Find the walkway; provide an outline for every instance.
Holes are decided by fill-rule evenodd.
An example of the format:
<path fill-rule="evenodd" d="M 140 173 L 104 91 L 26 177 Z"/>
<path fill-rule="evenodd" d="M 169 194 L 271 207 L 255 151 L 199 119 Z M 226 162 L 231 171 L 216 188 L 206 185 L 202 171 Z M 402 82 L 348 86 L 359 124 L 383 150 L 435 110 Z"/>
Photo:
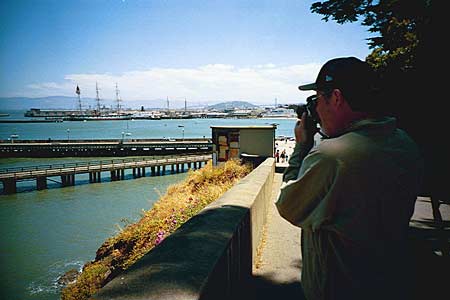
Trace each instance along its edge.
<path fill-rule="evenodd" d="M 294 226 L 282 218 L 279 214 L 275 205 L 276 198 L 282 181 L 282 174 L 275 173 L 272 195 L 273 200 L 269 208 L 266 228 L 260 254 L 254 267 L 253 272 L 256 284 L 255 299 L 288 299 L 302 299 L 302 293 L 300 285 L 300 270 L 301 262 L 300 239 L 300 228 Z"/>
<path fill-rule="evenodd" d="M 277 169 L 282 168 L 284 168 L 288 166 L 288 160 L 290 157 L 293 151 L 295 145 L 295 141 L 285 140 L 277 140 L 276 143 L 276 149 L 279 150 L 280 155 L 284 149 L 287 155 L 288 155 L 288 159 L 283 161 L 281 157 L 280 157 L 278 162 L 276 164 Z"/>

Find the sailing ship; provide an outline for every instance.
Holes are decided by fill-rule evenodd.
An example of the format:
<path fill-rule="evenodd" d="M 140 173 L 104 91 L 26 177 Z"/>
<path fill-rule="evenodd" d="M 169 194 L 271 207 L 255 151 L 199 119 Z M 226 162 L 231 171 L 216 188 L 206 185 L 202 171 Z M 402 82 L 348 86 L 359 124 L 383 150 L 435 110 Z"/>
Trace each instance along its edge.
<path fill-rule="evenodd" d="M 78 85 L 77 86 L 75 92 L 78 98 L 78 106 L 76 110 L 44 110 L 33 108 L 25 112 L 24 117 L 42 117 L 47 119 L 58 118 L 67 121 L 88 121 L 111 120 L 131 120 L 133 115 L 122 110 L 120 95 L 117 82 L 116 85 L 116 101 L 117 103 L 116 110 L 101 107 L 101 100 L 99 94 L 98 82 L 96 85 L 96 110 L 88 109 L 82 110 L 81 91 Z"/>

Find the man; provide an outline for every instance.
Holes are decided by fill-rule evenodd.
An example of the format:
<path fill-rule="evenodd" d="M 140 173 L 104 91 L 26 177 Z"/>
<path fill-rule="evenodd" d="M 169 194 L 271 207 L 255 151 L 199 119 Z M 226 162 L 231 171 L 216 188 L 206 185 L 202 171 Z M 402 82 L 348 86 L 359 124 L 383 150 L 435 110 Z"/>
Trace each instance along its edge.
<path fill-rule="evenodd" d="M 317 130 L 305 113 L 295 127 L 296 146 L 283 177 L 283 184 L 276 204 L 280 215 L 293 224 L 302 228 L 302 285 L 307 299 L 407 299 L 406 256 L 408 251 L 405 247 L 406 235 L 421 182 L 422 160 L 416 145 L 406 133 L 396 127 L 396 118 L 382 116 L 376 106 L 377 100 L 374 92 L 372 70 L 366 63 L 354 57 L 331 59 L 321 69 L 314 84 L 299 86 L 300 90 L 312 90 L 316 91 L 315 107 L 322 132 L 326 137 L 313 148 L 313 137 Z"/>

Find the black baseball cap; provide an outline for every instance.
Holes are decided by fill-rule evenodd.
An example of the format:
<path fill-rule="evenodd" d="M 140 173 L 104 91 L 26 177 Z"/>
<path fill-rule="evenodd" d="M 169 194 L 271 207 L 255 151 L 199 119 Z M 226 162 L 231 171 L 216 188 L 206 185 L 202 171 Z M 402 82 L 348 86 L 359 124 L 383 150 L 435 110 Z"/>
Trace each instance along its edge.
<path fill-rule="evenodd" d="M 332 59 L 325 63 L 320 70 L 315 82 L 308 84 L 299 86 L 299 89 L 305 91 L 309 90 L 324 91 L 329 91 L 333 89 L 340 89 L 343 94 L 346 98 L 353 110 L 365 106 L 362 102 L 367 102 L 372 94 L 373 96 L 375 79 L 373 69 L 365 62 L 355 57 L 344 57 Z"/>

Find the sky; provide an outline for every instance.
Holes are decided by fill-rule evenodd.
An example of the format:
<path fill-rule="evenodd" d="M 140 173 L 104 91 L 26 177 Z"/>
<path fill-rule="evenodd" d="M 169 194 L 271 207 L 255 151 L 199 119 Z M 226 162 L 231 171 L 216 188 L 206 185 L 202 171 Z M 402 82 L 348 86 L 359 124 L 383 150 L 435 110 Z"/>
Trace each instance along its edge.
<path fill-rule="evenodd" d="M 141 0 L 1 0 L 0 8 L 0 97 L 76 96 L 75 89 L 79 85 L 82 97 L 95 98 L 97 82 L 101 99 L 116 99 L 115 86 L 117 82 L 122 100 L 150 101 L 158 99 L 185 100 L 192 103 L 216 103 L 224 101 L 241 100 L 257 104 L 284 103 L 297 103 L 309 94 L 297 89 L 298 85 L 314 81 L 321 65 L 331 58 L 346 56 L 355 56 L 363 60 L 370 52 L 366 40 L 370 35 L 366 28 L 357 23 L 338 24 L 333 21 L 324 22 L 321 15 L 311 13 L 310 6 L 315 1 L 287 0 Z"/>

